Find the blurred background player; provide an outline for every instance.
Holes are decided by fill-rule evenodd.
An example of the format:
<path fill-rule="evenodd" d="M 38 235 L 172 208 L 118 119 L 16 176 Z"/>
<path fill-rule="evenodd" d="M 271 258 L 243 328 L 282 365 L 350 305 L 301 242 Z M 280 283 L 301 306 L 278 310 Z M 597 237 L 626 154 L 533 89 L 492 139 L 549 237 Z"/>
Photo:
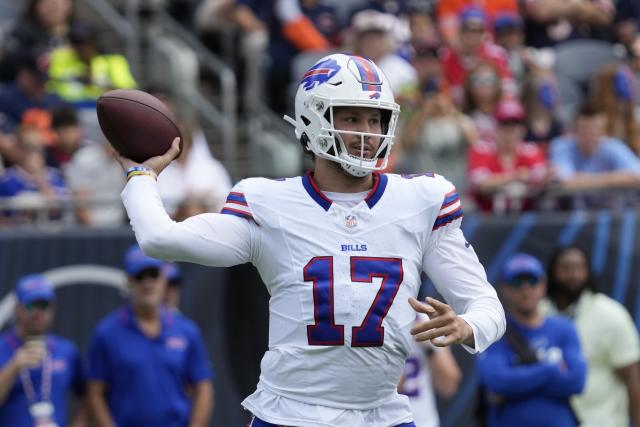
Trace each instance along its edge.
<path fill-rule="evenodd" d="M 462 374 L 452 353 L 449 348 L 439 348 L 428 342 L 419 343 L 412 340 L 412 349 L 405 363 L 405 368 L 398 387 L 398 392 L 409 397 L 416 427 L 438 427 L 440 424 L 436 402 L 436 394 L 445 399 L 449 399 L 454 396 L 458 389 Z"/>
<path fill-rule="evenodd" d="M 500 290 L 505 302 L 507 311 L 507 331 L 504 337 L 478 358 L 477 364 L 488 407 L 487 423 L 488 427 L 537 427 L 541 426 L 572 427 L 579 425 L 569 403 L 569 398 L 583 391 L 586 377 L 586 366 L 575 327 L 563 317 L 545 317 L 539 307 L 539 303 L 545 294 L 546 284 L 544 270 L 540 262 L 531 255 L 520 253 L 507 258 L 503 266 Z"/>
<path fill-rule="evenodd" d="M 408 398 L 397 395 L 397 385 L 408 349 L 406 334 L 417 312 L 427 313 L 431 320 L 418 323 L 410 332 L 419 341 L 432 340 L 439 348 L 462 343 L 470 353 L 482 351 L 504 333 L 504 312 L 481 264 L 460 230 L 462 210 L 456 189 L 445 178 L 432 174 L 412 176 L 387 175 L 378 173 L 386 167 L 399 111 L 385 75 L 372 60 L 338 53 L 322 58 L 306 73 L 296 93 L 296 119 L 287 117 L 303 147 L 314 155 L 314 171 L 291 179 L 270 180 L 258 178 L 244 180 L 234 186 L 220 215 L 202 214 L 176 224 L 165 212 L 155 179 L 180 151 L 177 137 L 166 154 L 146 160 L 142 175 L 136 162 L 121 157 L 122 166 L 130 178 L 122 196 L 137 238 L 148 254 L 167 260 L 195 262 L 219 267 L 253 262 L 270 292 L 270 339 L 257 390 L 242 403 L 255 416 L 252 425 L 283 425 L 414 426 Z M 416 300 L 424 270 L 450 305 L 431 298 L 425 304 Z M 308 228 L 318 229 L 311 244 Z M 403 206 L 403 216 L 398 216 L 398 206 Z M 386 370 L 370 369 L 385 364 Z M 406 233 L 407 220 L 412 231 Z"/>
<path fill-rule="evenodd" d="M 98 427 L 162 426 L 167 427 L 207 427 L 213 408 L 212 368 L 198 328 L 194 323 L 174 310 L 170 310 L 162 305 L 166 287 L 166 279 L 162 273 L 162 262 L 147 256 L 135 245 L 126 252 L 124 263 L 130 290 L 130 302 L 102 320 L 95 330 L 89 350 L 89 400 Z"/>
<path fill-rule="evenodd" d="M 15 289 L 17 300 L 14 313 L 15 325 L 0 336 L 0 425 L 20 427 L 36 426 L 49 427 L 84 427 L 86 423 L 86 409 L 84 401 L 85 377 L 80 355 L 75 345 L 70 341 L 48 332 L 54 319 L 56 306 L 53 286 L 44 276 L 33 274 L 20 278 Z M 73 392 L 78 399 L 74 417 L 68 417 L 69 392 Z"/>
<path fill-rule="evenodd" d="M 572 398 L 572 405 L 583 427 L 592 427 L 606 425 L 612 427 L 628 427 L 630 419 L 636 425 L 640 425 L 640 371 L 638 365 L 640 358 L 640 348 L 638 332 L 627 310 L 615 300 L 597 291 L 595 280 L 587 256 L 584 251 L 576 247 L 567 247 L 558 250 L 551 258 L 548 268 L 548 288 L 547 293 L 550 304 L 547 308 L 552 312 L 561 314 L 571 319 L 577 328 L 588 364 L 587 381 L 584 392 Z"/>

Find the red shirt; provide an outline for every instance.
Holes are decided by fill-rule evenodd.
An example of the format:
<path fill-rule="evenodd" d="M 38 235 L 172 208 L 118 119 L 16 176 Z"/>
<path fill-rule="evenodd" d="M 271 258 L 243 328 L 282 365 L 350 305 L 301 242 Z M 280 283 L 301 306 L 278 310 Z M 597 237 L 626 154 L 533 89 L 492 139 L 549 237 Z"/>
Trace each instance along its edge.
<path fill-rule="evenodd" d="M 470 147 L 468 158 L 468 175 L 471 185 L 472 194 L 475 198 L 480 209 L 484 211 L 494 211 L 494 198 L 480 194 L 476 188 L 488 177 L 508 172 L 512 172 L 524 169 L 529 170 L 529 179 L 526 185 L 531 188 L 538 185 L 544 180 L 547 171 L 546 160 L 541 150 L 534 144 L 522 142 L 517 146 L 515 162 L 511 165 L 503 164 L 493 143 L 480 142 Z M 533 203 L 531 199 L 526 198 L 521 205 L 521 209 L 530 209 Z M 504 209 L 514 208 L 514 201 L 508 201 Z"/>
<path fill-rule="evenodd" d="M 443 49 L 442 57 L 443 73 L 448 82 L 453 89 L 455 98 L 457 102 L 461 100 L 463 88 L 468 72 L 481 61 L 488 61 L 493 63 L 498 67 L 499 76 L 502 80 L 503 95 L 507 96 L 512 92 L 517 89 L 508 65 L 508 57 L 506 51 L 501 47 L 490 42 L 485 42 L 480 46 L 473 57 L 465 58 L 460 56 L 458 52 L 449 47 Z"/>

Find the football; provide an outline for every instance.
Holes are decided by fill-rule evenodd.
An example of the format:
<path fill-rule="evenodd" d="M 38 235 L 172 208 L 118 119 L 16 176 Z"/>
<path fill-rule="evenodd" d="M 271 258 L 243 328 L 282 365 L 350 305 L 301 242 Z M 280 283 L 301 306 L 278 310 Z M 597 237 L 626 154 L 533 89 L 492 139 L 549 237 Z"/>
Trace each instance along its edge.
<path fill-rule="evenodd" d="M 174 115 L 161 100 L 145 92 L 139 90 L 117 89 L 105 93 L 97 100 L 97 115 L 101 130 L 111 145 L 116 149 L 119 154 L 136 162 L 141 163 L 152 157 L 163 154 L 168 150 L 173 140 L 177 137 L 181 137 Z M 179 146 L 182 152 L 182 140 Z"/>

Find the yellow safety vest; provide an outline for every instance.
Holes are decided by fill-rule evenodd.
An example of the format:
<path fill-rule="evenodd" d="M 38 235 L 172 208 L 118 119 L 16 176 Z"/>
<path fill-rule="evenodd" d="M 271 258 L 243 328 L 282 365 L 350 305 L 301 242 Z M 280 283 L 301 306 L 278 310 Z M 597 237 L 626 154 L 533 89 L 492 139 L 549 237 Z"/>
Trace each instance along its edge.
<path fill-rule="evenodd" d="M 136 83 L 130 71 L 128 62 L 124 56 L 116 54 L 110 54 L 96 55 L 89 64 L 83 62 L 71 47 L 63 47 L 55 50 L 51 53 L 49 69 L 49 80 L 47 84 L 48 91 L 58 94 L 65 101 L 72 102 L 95 101 L 103 93 L 112 89 L 128 89 L 136 87 Z M 86 82 L 86 75 L 90 75 L 90 83 Z"/>

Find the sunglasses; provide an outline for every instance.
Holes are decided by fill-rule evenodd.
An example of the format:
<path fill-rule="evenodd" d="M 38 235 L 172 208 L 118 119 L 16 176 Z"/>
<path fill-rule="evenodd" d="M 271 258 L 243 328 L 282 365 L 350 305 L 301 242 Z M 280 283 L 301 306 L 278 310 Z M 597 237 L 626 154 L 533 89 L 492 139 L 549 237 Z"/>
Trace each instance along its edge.
<path fill-rule="evenodd" d="M 157 279 L 160 275 L 160 270 L 156 268 L 148 268 L 141 271 L 137 274 L 133 276 L 134 280 L 139 282 L 144 280 L 147 278 L 153 279 Z"/>
<path fill-rule="evenodd" d="M 540 284 L 540 280 L 536 277 L 532 275 L 528 274 L 524 274 L 515 277 L 511 280 L 506 283 L 515 288 L 520 288 L 525 285 L 536 286 Z"/>
<path fill-rule="evenodd" d="M 43 311 L 48 309 L 52 306 L 51 302 L 44 300 L 38 300 L 25 304 L 25 307 L 28 312 L 39 311 Z"/>

